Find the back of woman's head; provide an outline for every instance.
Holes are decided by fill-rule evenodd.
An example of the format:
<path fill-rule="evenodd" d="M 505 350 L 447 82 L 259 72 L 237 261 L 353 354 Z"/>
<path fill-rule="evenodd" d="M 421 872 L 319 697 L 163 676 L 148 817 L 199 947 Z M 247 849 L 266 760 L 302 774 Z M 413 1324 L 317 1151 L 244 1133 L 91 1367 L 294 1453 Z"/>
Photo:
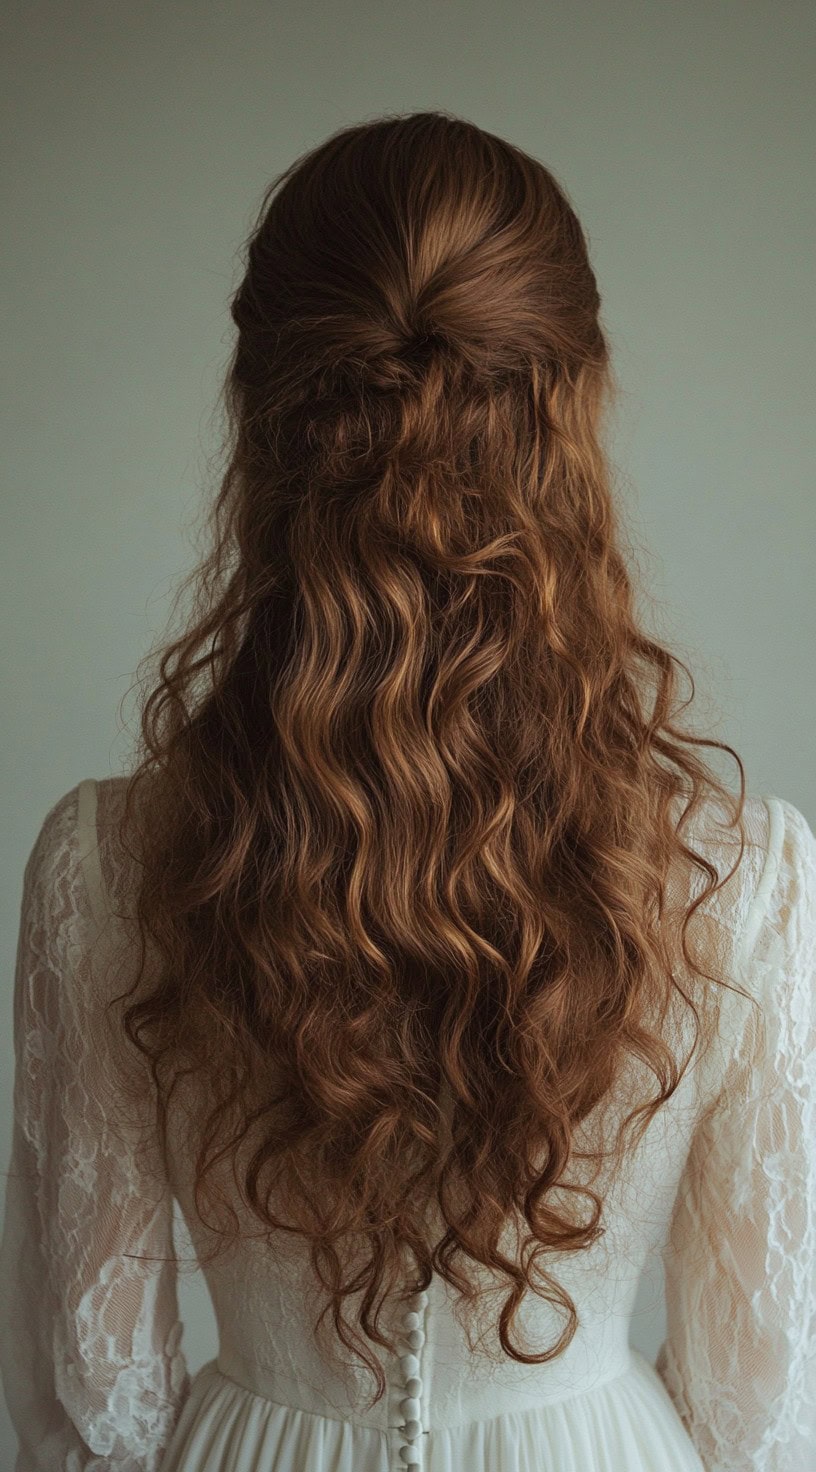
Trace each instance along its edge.
<path fill-rule="evenodd" d="M 506 1278 L 500 1345 L 514 1358 L 548 1359 L 566 1346 L 577 1327 L 573 1302 L 545 1273 L 548 1295 L 567 1312 L 557 1345 L 526 1356 L 511 1343 L 516 1306 L 531 1283 L 538 1257 L 523 1264 L 500 1250 L 500 1234 L 511 1217 L 527 1231 L 526 1244 L 575 1250 L 601 1233 L 601 1197 L 583 1222 L 553 1197 L 574 1149 L 573 1131 L 609 1093 L 628 1055 L 645 1063 L 660 1083 L 625 1119 L 643 1131 L 685 1071 L 650 1019 L 665 1015 L 676 982 L 666 903 L 669 870 L 679 861 L 706 873 L 679 933 L 685 965 L 706 978 L 686 947 L 691 912 L 723 882 L 677 832 L 709 793 L 731 800 L 696 750 L 707 742 L 674 726 L 676 667 L 686 668 L 637 626 L 598 429 L 612 388 L 599 297 L 582 228 L 552 173 L 520 150 L 474 125 L 439 112 L 394 116 L 342 130 L 274 180 L 249 241 L 245 273 L 231 303 L 238 336 L 226 384 L 229 460 L 213 510 L 214 544 L 195 576 L 199 603 L 193 620 L 160 653 L 160 669 L 142 712 L 143 751 L 128 788 L 128 822 L 138 831 L 138 922 L 159 966 L 142 972 L 149 987 L 126 1011 L 127 1035 L 150 1060 L 164 1130 L 172 1080 L 192 1068 L 208 1106 L 197 1118 L 196 1202 L 219 1152 L 254 1146 L 240 1178 L 250 1207 L 269 1229 L 286 1221 L 308 1239 L 335 1327 L 380 1374 L 364 1336 L 381 1340 L 380 1292 L 397 1283 L 406 1256 L 424 1287 L 434 1268 L 471 1299 L 468 1260 Z M 344 1296 L 365 1289 L 356 1327 L 341 1314 Z M 343 1274 L 344 1245 L 364 1243 L 356 1276 Z M 435 1241 L 427 1206 L 434 1203 L 445 1227 Z"/>

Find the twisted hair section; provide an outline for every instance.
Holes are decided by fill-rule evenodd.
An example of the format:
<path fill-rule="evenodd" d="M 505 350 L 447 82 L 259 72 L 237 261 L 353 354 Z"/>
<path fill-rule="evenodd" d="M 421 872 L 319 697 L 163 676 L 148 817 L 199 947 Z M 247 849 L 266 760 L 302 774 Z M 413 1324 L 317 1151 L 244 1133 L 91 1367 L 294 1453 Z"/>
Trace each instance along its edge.
<path fill-rule="evenodd" d="M 682 835 L 709 797 L 723 797 L 739 834 L 745 790 L 742 762 L 729 746 L 684 729 L 678 677 L 687 667 L 639 626 L 600 433 L 614 386 L 586 238 L 564 190 L 542 163 L 473 124 L 440 111 L 386 117 L 341 130 L 284 171 L 265 193 L 230 306 L 237 335 L 224 387 L 226 464 L 208 524 L 210 546 L 178 595 L 195 594 L 181 630 L 150 654 L 141 711 L 139 761 L 128 782 L 122 840 L 141 868 L 136 910 L 143 959 L 122 1018 L 128 1039 L 149 1062 L 162 1132 L 180 1079 L 198 1079 L 203 1100 L 192 1141 L 198 1209 L 225 1208 L 224 1246 L 237 1231 L 235 1214 L 213 1181 L 218 1161 L 244 1159 L 235 1179 L 262 1228 L 304 1237 L 339 1339 L 370 1366 L 380 1398 L 383 1374 L 366 1343 L 390 1344 L 379 1323 L 381 1304 L 410 1261 L 412 1284 L 442 1275 L 475 1307 L 480 1269 L 507 1288 L 497 1327 L 502 1353 L 531 1364 L 561 1354 L 578 1326 L 574 1302 L 540 1260 L 590 1245 L 602 1231 L 603 1195 L 570 1179 L 580 1125 L 609 1094 L 629 1057 L 653 1072 L 659 1090 L 628 1113 L 614 1145 L 616 1162 L 675 1090 L 684 1071 L 660 1030 L 672 999 L 693 975 L 724 986 L 692 955 L 687 931 L 694 912 L 736 869 L 723 876 Z M 515 1310 L 531 1288 L 564 1312 L 564 1332 L 543 1354 L 514 1342 Z M 730 752 L 740 769 L 740 798 L 731 797 L 701 756 L 704 745 Z M 702 888 L 680 917 L 669 903 L 670 874 L 702 875 Z M 504 1250 L 507 1222 L 521 1225 L 522 1253 Z M 353 1321 L 343 1303 L 361 1293 Z"/>

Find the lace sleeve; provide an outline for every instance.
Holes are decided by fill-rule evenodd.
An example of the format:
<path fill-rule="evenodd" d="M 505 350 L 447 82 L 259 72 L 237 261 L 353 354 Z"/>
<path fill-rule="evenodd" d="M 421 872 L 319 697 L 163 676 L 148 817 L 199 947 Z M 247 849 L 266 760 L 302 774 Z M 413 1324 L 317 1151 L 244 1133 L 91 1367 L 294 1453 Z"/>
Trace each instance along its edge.
<path fill-rule="evenodd" d="M 88 836 L 80 822 L 85 803 L 96 793 L 96 783 L 80 784 L 61 797 L 46 815 L 25 867 L 14 988 L 14 1115 L 0 1263 L 0 1364 L 10 1415 L 20 1444 L 14 1472 L 156 1472 L 190 1386 L 182 1352 L 172 1245 L 172 1197 L 157 1148 L 129 1146 L 127 1132 L 115 1127 L 116 1077 L 96 998 L 92 958 L 100 933 L 100 897 L 90 886 Z"/>
<path fill-rule="evenodd" d="M 770 797 L 767 858 L 758 891 L 749 912 L 734 980 L 762 1004 L 763 1020 L 740 998 L 743 1022 L 715 1104 L 698 1125 L 676 1199 L 665 1258 L 667 1333 L 655 1365 L 709 1472 L 811 1472 L 816 1464 L 816 840 L 804 816 L 790 802 Z"/>

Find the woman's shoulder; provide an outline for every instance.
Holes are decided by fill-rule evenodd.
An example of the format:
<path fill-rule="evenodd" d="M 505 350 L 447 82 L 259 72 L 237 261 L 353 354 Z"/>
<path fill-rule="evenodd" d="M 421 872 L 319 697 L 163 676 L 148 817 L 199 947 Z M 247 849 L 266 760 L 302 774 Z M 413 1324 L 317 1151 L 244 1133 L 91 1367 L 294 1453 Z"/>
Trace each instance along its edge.
<path fill-rule="evenodd" d="M 122 813 L 127 777 L 114 776 L 107 778 L 82 777 L 49 803 L 36 828 L 25 866 L 23 883 L 29 898 L 35 890 L 48 897 L 49 905 L 60 905 L 76 917 L 86 912 L 100 928 L 108 924 L 111 894 L 119 899 L 128 888 L 126 865 L 118 838 L 118 826 Z"/>
<path fill-rule="evenodd" d="M 708 795 L 698 802 L 678 831 L 695 858 L 682 886 L 683 908 L 697 900 L 697 923 L 704 928 L 707 948 L 731 974 L 741 978 L 761 932 L 778 923 L 793 883 L 792 872 L 812 869 L 812 880 L 816 885 L 816 842 L 806 816 L 790 801 L 769 793 L 746 795 L 738 823 L 734 821 L 735 808 L 720 796 Z"/>
<path fill-rule="evenodd" d="M 768 811 L 768 831 L 765 846 L 765 859 L 747 925 L 746 953 L 764 924 L 779 935 L 787 934 L 795 944 L 811 935 L 811 943 L 816 945 L 816 836 L 809 820 L 798 806 L 788 799 L 770 794 L 763 799 Z"/>

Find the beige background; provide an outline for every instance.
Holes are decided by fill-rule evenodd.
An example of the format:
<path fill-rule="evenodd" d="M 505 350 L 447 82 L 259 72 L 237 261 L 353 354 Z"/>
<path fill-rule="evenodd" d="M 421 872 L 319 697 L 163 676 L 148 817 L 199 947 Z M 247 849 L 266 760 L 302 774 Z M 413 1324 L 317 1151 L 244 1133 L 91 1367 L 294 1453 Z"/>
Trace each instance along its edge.
<path fill-rule="evenodd" d="M 644 617 L 693 668 L 703 729 L 735 745 L 746 763 L 749 791 L 787 797 L 816 825 L 814 669 L 814 105 L 808 86 L 816 59 L 816 9 L 810 0 L 718 0 L 551 4 L 384 0 L 373 3 L 139 3 L 48 2 L 7 6 L 4 72 L 3 473 L 3 835 L 0 1150 L 7 1166 L 12 1085 L 12 979 L 23 865 L 46 809 L 79 779 L 123 770 L 133 732 L 116 717 L 140 656 L 167 619 L 169 595 L 194 556 L 191 528 L 214 487 L 206 456 L 217 448 L 210 417 L 231 340 L 226 298 L 237 277 L 237 252 L 269 177 L 339 126 L 380 114 L 440 106 L 504 135 L 541 158 L 565 185 L 588 234 L 623 393 L 609 448 L 642 581 Z M 216 1353 L 214 1318 L 201 1280 L 181 1286 L 191 1370 Z M 642 1284 L 632 1340 L 653 1359 L 663 1331 L 660 1275 Z M 0 1465 L 14 1463 L 9 1419 L 0 1422 Z M 723 758 L 720 772 L 735 783 L 735 764 Z"/>

